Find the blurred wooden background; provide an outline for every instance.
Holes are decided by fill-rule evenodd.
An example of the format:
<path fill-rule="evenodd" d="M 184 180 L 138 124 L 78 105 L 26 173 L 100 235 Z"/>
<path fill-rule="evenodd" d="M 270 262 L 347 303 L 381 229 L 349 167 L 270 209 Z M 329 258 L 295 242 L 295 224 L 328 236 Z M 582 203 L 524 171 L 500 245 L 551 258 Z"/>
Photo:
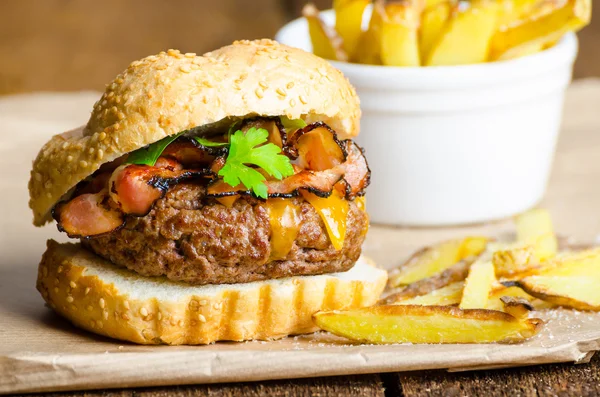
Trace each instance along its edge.
<path fill-rule="evenodd" d="M 284 23 L 298 16 L 305 0 L 62 0 L 0 0 L 0 94 L 4 94 L 42 90 L 61 90 L 100 89 L 133 60 L 170 48 L 177 48 L 187 52 L 202 53 L 229 43 L 236 39 L 272 37 Z M 597 8 L 594 12 L 595 23 L 580 33 L 581 49 L 576 69 L 576 77 L 600 76 L 600 12 Z M 329 8 L 331 0 L 314 1 L 321 8 Z"/>

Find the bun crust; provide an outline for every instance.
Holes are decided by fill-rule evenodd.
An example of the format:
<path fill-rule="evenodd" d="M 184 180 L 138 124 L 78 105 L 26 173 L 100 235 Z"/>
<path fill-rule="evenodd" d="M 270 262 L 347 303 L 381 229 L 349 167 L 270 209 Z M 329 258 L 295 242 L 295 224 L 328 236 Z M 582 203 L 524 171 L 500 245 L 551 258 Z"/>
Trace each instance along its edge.
<path fill-rule="evenodd" d="M 110 84 L 94 108 L 86 126 L 54 137 L 42 148 L 33 165 L 29 187 L 35 226 L 41 226 L 50 219 L 49 213 L 54 204 L 79 182 L 97 170 L 102 164 L 166 137 L 194 127 L 209 125 L 230 118 L 285 115 L 291 118 L 301 118 L 308 122 L 324 121 L 337 131 L 341 138 L 349 138 L 358 135 L 360 114 L 359 101 L 354 89 L 343 75 L 326 61 L 302 50 L 282 45 L 270 40 L 240 41 L 201 56 L 171 50 L 134 62 Z"/>
<path fill-rule="evenodd" d="M 37 287 L 45 300 L 53 309 L 79 327 L 101 335 L 142 344 L 207 344 L 217 341 L 270 340 L 290 335 L 314 332 L 318 329 L 312 321 L 312 314 L 321 310 L 333 310 L 367 306 L 375 303 L 384 289 L 388 274 L 362 258 L 349 272 L 315 276 L 303 276 L 243 284 L 192 286 L 159 278 L 148 278 L 118 268 L 75 244 L 61 244 L 49 239 L 47 248 L 39 267 Z"/>

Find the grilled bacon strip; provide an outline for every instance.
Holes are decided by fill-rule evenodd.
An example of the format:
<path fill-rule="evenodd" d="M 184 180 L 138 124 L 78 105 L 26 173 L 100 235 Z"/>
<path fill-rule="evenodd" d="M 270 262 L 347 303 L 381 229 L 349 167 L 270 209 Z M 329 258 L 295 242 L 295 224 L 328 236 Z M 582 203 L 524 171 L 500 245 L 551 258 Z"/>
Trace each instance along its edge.
<path fill-rule="evenodd" d="M 125 215 L 144 216 L 151 210 L 155 202 L 163 196 L 169 187 L 186 179 L 201 177 L 212 174 L 208 169 L 183 169 L 182 165 L 171 158 L 161 157 L 154 166 L 127 164 L 117 167 L 103 189 L 96 193 L 86 193 L 78 195 L 67 202 L 61 202 L 55 207 L 54 216 L 57 221 L 59 230 L 64 231 L 71 237 L 90 237 L 105 234 L 117 229 L 123 225 Z"/>
<path fill-rule="evenodd" d="M 243 185 L 232 187 L 217 178 L 218 172 L 224 165 L 228 148 L 207 148 L 200 145 L 192 138 L 181 137 L 167 147 L 154 166 L 110 163 L 102 169 L 90 180 L 77 189 L 71 201 L 58 203 L 53 212 L 59 228 L 71 237 L 91 237 L 108 233 L 122 226 L 127 215 L 138 216 L 146 215 L 171 186 L 189 178 L 210 178 L 207 196 L 215 198 L 224 205 L 231 206 L 239 195 L 250 195 Z M 303 189 L 323 197 L 328 197 L 334 189 L 339 189 L 349 201 L 362 194 L 369 183 L 370 171 L 362 150 L 351 140 L 338 141 L 336 133 L 323 123 L 315 123 L 296 131 L 288 138 L 278 120 L 270 119 L 254 119 L 244 123 L 242 128 L 266 128 L 269 132 L 269 141 L 281 147 L 292 160 L 295 174 L 282 180 L 267 179 L 266 183 L 269 197 L 295 197 Z"/>
<path fill-rule="evenodd" d="M 61 202 L 53 209 L 53 215 L 57 222 L 59 230 L 66 232 L 68 236 L 73 238 L 94 236 L 98 236 L 115 230 L 121 227 L 124 223 L 124 214 L 118 209 L 111 206 L 109 201 L 110 199 L 106 190 L 96 193 L 84 193 L 66 202 Z"/>

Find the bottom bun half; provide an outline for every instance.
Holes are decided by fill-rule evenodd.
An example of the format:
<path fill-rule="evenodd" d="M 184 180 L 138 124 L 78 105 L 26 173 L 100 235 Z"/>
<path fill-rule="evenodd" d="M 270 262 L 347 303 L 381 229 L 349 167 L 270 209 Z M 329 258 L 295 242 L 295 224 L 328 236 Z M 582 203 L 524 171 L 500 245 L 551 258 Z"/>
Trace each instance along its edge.
<path fill-rule="evenodd" d="M 145 277 L 117 267 L 84 249 L 78 244 L 62 244 L 49 240 L 38 271 L 37 288 L 45 300 L 54 310 L 77 326 L 101 335 L 142 344 L 206 344 L 219 341 L 270 340 L 290 335 L 314 332 L 318 329 L 312 321 L 312 313 L 323 310 L 334 310 L 374 305 L 382 292 L 387 280 L 387 273 L 363 257 L 347 272 L 313 276 L 300 276 L 252 283 L 194 286 L 158 278 Z"/>

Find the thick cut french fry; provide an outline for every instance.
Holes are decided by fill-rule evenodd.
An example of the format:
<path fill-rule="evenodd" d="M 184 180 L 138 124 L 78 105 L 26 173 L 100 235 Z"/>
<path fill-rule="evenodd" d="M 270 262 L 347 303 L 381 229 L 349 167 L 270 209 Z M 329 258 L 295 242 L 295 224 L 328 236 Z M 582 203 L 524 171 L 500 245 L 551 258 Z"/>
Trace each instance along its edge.
<path fill-rule="evenodd" d="M 532 271 L 541 267 L 542 266 L 535 256 L 535 248 L 531 245 L 524 245 L 517 243 L 506 249 L 494 251 L 492 260 L 497 276 L 500 277 L 511 278 Z"/>
<path fill-rule="evenodd" d="M 549 212 L 543 209 L 534 209 L 515 217 L 515 221 L 517 232 L 517 242 L 494 252 L 493 261 L 497 276 L 511 279 L 520 277 L 533 272 L 537 271 L 545 266 L 545 262 L 556 255 L 558 248 L 558 243 L 554 231 L 551 218 Z"/>
<path fill-rule="evenodd" d="M 529 301 L 523 298 L 517 298 L 509 296 L 504 296 L 500 298 L 500 299 L 503 304 L 503 311 L 509 314 L 518 319 L 524 319 L 529 316 L 529 312 L 534 310 L 534 308 Z"/>
<path fill-rule="evenodd" d="M 333 28 L 326 25 L 319 16 L 319 10 L 312 4 L 306 4 L 303 9 L 302 13 L 308 23 L 309 33 L 313 49 L 313 53 L 318 56 L 326 59 L 343 61 L 347 61 L 348 57 L 342 46 L 342 41 Z"/>
<path fill-rule="evenodd" d="M 364 31 L 359 38 L 357 47 L 352 59 L 353 62 L 364 64 L 381 65 L 381 30 L 385 13 L 383 1 L 381 0 L 374 3 L 371 17 L 367 31 Z"/>
<path fill-rule="evenodd" d="M 460 2 L 455 6 L 443 32 L 439 39 L 433 46 L 424 64 L 428 66 L 474 64 L 488 61 L 490 41 L 495 31 L 499 14 L 499 5 L 493 0 L 473 0 L 467 8 L 464 2 Z"/>
<path fill-rule="evenodd" d="M 548 0 L 500 0 L 500 14 L 498 22 L 498 27 L 502 29 L 506 28 L 520 21 L 535 10 L 539 8 L 541 4 Z"/>
<path fill-rule="evenodd" d="M 490 295 L 485 309 L 503 311 L 505 306 L 501 299 L 507 296 L 517 299 L 523 299 L 527 301 L 537 310 L 549 309 L 556 306 L 554 304 L 540 300 L 528 294 L 519 287 L 512 284 L 511 282 L 507 282 L 508 285 L 514 285 L 512 286 L 506 286 L 501 284 L 497 287 L 495 287 Z"/>
<path fill-rule="evenodd" d="M 383 65 L 392 66 L 420 66 L 420 59 L 418 35 L 423 4 L 421 0 L 406 0 L 399 3 L 389 3 L 384 6 L 384 12 L 381 30 L 381 58 Z"/>
<path fill-rule="evenodd" d="M 461 301 L 464 285 L 464 281 L 459 281 L 431 292 L 427 294 L 410 298 L 400 299 L 392 304 L 411 305 L 426 305 L 443 306 L 458 305 Z"/>
<path fill-rule="evenodd" d="M 503 285 L 515 285 L 521 287 L 526 293 L 543 300 L 558 305 L 566 306 L 584 310 L 600 311 L 600 254 L 600 249 L 597 248 L 579 252 L 560 254 L 548 263 L 547 267 L 543 268 L 538 274 L 525 277 L 517 281 L 507 283 Z"/>
<path fill-rule="evenodd" d="M 591 10 L 592 4 L 591 0 L 545 0 L 541 6 L 537 7 L 522 20 L 499 29 L 491 40 L 490 60 L 500 60 L 512 58 L 522 53 L 524 49 L 528 49 L 538 44 L 543 46 L 557 40 L 569 31 L 576 31 L 589 24 L 591 17 Z"/>
<path fill-rule="evenodd" d="M 464 310 L 448 306 L 392 305 L 386 305 L 343 311 L 319 312 L 313 316 L 315 323 L 321 328 L 334 334 L 357 341 L 380 344 L 391 343 L 482 343 L 505 342 L 520 342 L 536 334 L 544 323 L 538 319 L 529 319 L 519 320 L 506 313 L 481 309 Z"/>
<path fill-rule="evenodd" d="M 600 277 L 591 277 L 586 275 L 568 276 L 554 276 L 536 275 L 527 277 L 514 283 L 531 295 L 543 300 L 560 306 L 564 306 L 582 310 L 600 311 Z"/>
<path fill-rule="evenodd" d="M 466 278 L 462 297 L 460 304 L 460 309 L 472 309 L 485 308 L 486 306 L 495 281 L 496 282 L 493 264 L 489 261 L 477 261 L 471 266 L 468 277 Z"/>
<path fill-rule="evenodd" d="M 435 246 L 427 247 L 415 253 L 408 261 L 401 265 L 398 271 L 390 276 L 390 286 L 395 287 L 412 283 L 432 276 L 440 273 L 462 260 L 479 255 L 485 250 L 486 245 L 489 240 L 485 237 L 475 236 L 443 242 Z"/>
<path fill-rule="evenodd" d="M 451 2 L 447 0 L 443 1 L 437 1 L 436 4 L 429 6 L 423 13 L 421 22 L 420 39 L 420 52 L 422 60 L 428 59 L 430 52 L 434 45 L 440 38 L 449 19 L 451 11 Z"/>
<path fill-rule="evenodd" d="M 402 288 L 401 290 L 388 296 L 380 301 L 379 304 L 392 304 L 398 301 L 428 294 L 434 291 L 460 281 L 462 281 L 467 277 L 469 269 L 471 265 L 472 260 L 463 260 L 440 273 L 430 277 L 420 280 Z"/>
<path fill-rule="evenodd" d="M 364 12 L 366 7 L 371 1 L 369 0 L 333 0 L 333 7 L 336 17 L 335 29 L 343 41 L 343 48 L 351 59 L 356 50 L 362 31 L 362 21 Z"/>
<path fill-rule="evenodd" d="M 517 241 L 525 244 L 529 244 L 535 246 L 535 256 L 537 260 L 543 260 L 555 256 L 558 250 L 558 245 L 553 226 L 551 217 L 548 211 L 544 209 L 534 209 L 520 215 L 515 218 L 515 223 L 517 231 Z"/>

